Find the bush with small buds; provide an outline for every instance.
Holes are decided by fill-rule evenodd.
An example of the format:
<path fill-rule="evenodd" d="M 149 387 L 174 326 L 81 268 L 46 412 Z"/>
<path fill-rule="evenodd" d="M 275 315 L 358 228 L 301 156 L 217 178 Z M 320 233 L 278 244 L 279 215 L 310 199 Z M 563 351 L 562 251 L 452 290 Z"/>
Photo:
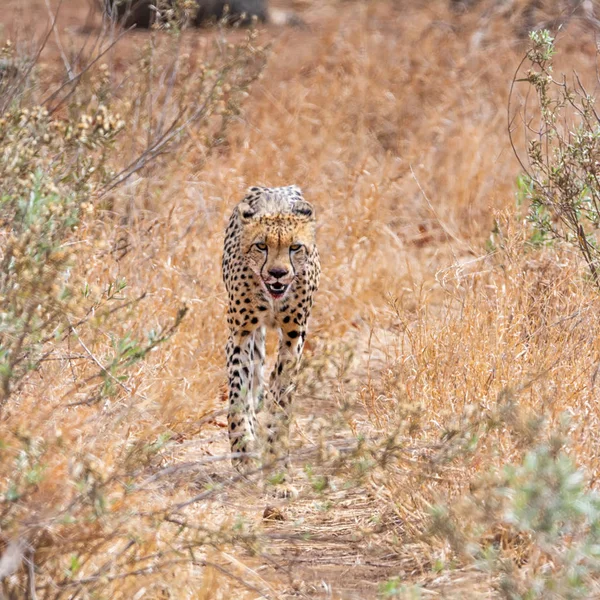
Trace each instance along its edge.
<path fill-rule="evenodd" d="M 256 48 L 252 31 L 240 43 L 221 46 L 219 40 L 198 67 L 167 38 L 164 53 L 157 52 L 154 39 L 145 46 L 125 81 L 117 86 L 109 66 L 100 62 L 98 54 L 115 42 L 108 39 L 99 51 L 97 46 L 82 67 L 54 90 L 41 90 L 35 75 L 36 57 L 18 56 L 8 42 L 0 53 L 0 182 L 0 506 L 0 576 L 2 597 L 89 597 L 112 597 L 112 577 L 105 577 L 101 565 L 114 547 L 131 548 L 134 525 L 126 502 L 169 436 L 157 427 L 132 435 L 131 427 L 113 448 L 99 447 L 98 432 L 119 430 L 119 423 L 128 421 L 141 395 L 129 380 L 135 368 L 175 334 L 187 311 L 186 305 L 177 307 L 175 313 L 156 316 L 163 324 L 146 331 L 146 323 L 134 312 L 146 296 L 146 290 L 129 297 L 127 282 L 120 277 L 98 286 L 88 279 L 87 264 L 117 262 L 122 246 L 111 248 L 114 238 L 111 231 L 126 214 L 118 204 L 118 188 L 133 176 L 143 177 L 161 167 L 161 161 L 192 144 L 206 156 L 222 142 L 227 128 L 265 64 L 266 51 Z M 165 509 L 159 505 L 142 518 L 151 524 L 150 541 L 154 544 L 154 529 Z M 165 559 L 174 551 L 179 539 L 176 530 L 165 546 Z M 161 559 L 141 565 L 141 575 L 161 568 Z M 122 570 L 135 562 L 135 555 L 127 555 Z"/>
<path fill-rule="evenodd" d="M 525 102 L 521 112 L 522 120 L 528 141 L 526 158 L 522 159 L 512 144 L 525 173 L 520 181 L 521 193 L 529 203 L 529 219 L 535 230 L 532 242 L 542 244 L 560 241 L 576 248 L 586 264 L 593 283 L 600 288 L 600 248 L 599 244 L 600 211 L 600 117 L 595 107 L 595 100 L 575 72 L 571 82 L 565 76 L 557 77 L 553 70 L 553 59 L 556 51 L 553 38 L 548 30 L 539 30 L 530 33 L 531 47 L 522 62 L 529 65 L 523 77 L 516 75 L 512 85 L 514 92 L 518 84 L 525 84 L 537 102 L 532 112 Z M 510 131 L 514 131 L 516 115 L 512 115 Z M 530 98 L 528 91 L 523 97 Z"/>

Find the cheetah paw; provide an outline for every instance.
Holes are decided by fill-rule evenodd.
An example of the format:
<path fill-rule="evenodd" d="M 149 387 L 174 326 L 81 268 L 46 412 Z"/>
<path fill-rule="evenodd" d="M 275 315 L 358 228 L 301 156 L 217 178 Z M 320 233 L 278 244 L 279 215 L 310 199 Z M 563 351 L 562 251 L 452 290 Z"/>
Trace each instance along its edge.
<path fill-rule="evenodd" d="M 289 483 L 280 483 L 278 484 L 272 484 L 268 486 L 267 490 L 267 494 L 273 497 L 281 499 L 286 499 L 290 500 L 298 498 L 299 494 L 298 489 Z"/>

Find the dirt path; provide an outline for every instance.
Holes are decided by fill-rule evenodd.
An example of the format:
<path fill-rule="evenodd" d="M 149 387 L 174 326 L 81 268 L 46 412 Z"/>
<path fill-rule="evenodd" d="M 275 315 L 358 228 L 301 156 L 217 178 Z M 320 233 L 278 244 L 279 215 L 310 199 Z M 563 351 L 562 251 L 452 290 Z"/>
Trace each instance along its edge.
<path fill-rule="evenodd" d="M 182 512 L 192 522 L 198 522 L 198 514 L 211 513 L 211 530 L 238 522 L 240 531 L 256 534 L 258 538 L 246 549 L 229 549 L 220 556 L 223 566 L 231 568 L 251 586 L 257 589 L 247 597 L 256 597 L 259 592 L 269 598 L 337 598 L 347 600 L 375 598 L 382 583 L 394 577 L 407 578 L 429 568 L 419 544 L 407 538 L 403 519 L 389 509 L 390 501 L 386 491 L 369 476 L 351 485 L 339 465 L 357 444 L 356 437 L 348 427 L 333 424 L 340 413 L 335 378 L 326 378 L 318 396 L 300 393 L 295 397 L 295 419 L 292 444 L 294 451 L 293 482 L 300 495 L 295 500 L 278 499 L 264 492 L 259 477 L 250 482 L 239 482 L 227 459 L 197 467 L 208 457 L 220 457 L 228 452 L 225 414 L 220 414 L 210 426 L 204 428 L 200 437 L 183 446 L 169 461 L 171 466 L 193 464 L 195 488 L 188 488 L 188 498 L 198 489 L 200 497 L 215 485 L 222 485 L 222 489 L 195 503 Z M 353 417 L 363 434 L 368 434 L 368 422 L 361 407 L 353 407 Z M 362 374 L 364 361 L 357 361 L 345 376 L 356 382 Z M 326 438 L 326 457 L 320 451 Z M 173 486 L 186 485 L 185 477 Z M 308 465 L 317 465 L 312 473 Z"/>

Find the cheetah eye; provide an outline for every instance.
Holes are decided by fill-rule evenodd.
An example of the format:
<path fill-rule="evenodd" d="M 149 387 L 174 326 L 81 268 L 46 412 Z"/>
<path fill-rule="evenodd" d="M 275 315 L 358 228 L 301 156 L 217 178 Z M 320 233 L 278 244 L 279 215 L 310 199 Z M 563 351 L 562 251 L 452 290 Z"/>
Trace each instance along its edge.
<path fill-rule="evenodd" d="M 294 244 L 290 246 L 290 250 L 294 252 L 295 252 L 301 249 L 302 248 L 302 244 Z"/>
<path fill-rule="evenodd" d="M 267 244 L 263 243 L 256 243 L 255 245 L 257 249 L 258 249 L 261 251 L 266 251 L 267 249 Z"/>

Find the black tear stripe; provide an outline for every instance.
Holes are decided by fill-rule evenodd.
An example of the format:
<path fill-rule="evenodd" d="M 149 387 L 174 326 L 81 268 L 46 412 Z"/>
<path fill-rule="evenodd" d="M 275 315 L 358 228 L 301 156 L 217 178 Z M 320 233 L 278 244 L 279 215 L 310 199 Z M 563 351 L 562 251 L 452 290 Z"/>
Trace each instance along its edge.
<path fill-rule="evenodd" d="M 296 278 L 296 271 L 295 266 L 292 260 L 292 252 L 291 247 L 288 251 L 289 255 L 290 264 L 292 268 L 292 270 L 294 277 L 294 281 Z"/>
<path fill-rule="evenodd" d="M 265 253 L 265 259 L 259 271 L 259 275 L 262 276 L 262 273 L 268 259 L 269 249 L 267 244 L 267 249 Z"/>

